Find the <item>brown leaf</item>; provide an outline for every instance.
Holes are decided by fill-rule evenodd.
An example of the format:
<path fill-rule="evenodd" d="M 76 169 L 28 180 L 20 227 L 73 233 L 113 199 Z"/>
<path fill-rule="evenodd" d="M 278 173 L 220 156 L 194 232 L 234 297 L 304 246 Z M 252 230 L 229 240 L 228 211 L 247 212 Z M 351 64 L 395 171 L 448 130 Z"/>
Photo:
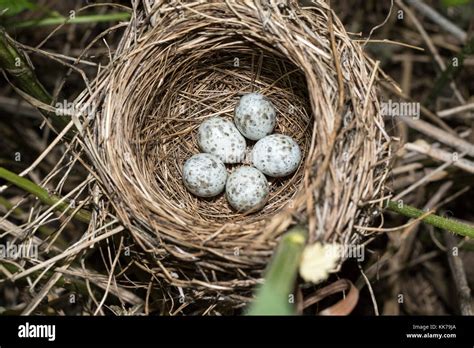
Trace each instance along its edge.
<path fill-rule="evenodd" d="M 320 315 L 349 315 L 354 309 L 358 302 L 359 296 L 359 292 L 352 282 L 346 279 L 341 279 L 319 290 L 313 295 L 309 298 L 304 301 L 303 308 L 306 308 L 322 300 L 327 297 L 340 292 L 344 291 L 348 292 L 346 296 L 335 304 L 325 309 L 318 313 Z"/>

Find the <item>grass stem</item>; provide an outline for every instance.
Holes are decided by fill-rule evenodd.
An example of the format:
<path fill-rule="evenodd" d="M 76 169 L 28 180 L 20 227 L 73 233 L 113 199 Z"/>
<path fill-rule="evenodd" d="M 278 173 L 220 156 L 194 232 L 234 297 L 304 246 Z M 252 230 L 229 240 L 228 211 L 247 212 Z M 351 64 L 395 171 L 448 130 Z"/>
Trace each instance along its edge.
<path fill-rule="evenodd" d="M 463 236 L 474 238 L 474 227 L 457 221 L 452 219 L 445 218 L 434 214 L 430 214 L 421 219 L 421 221 L 441 229 L 449 231 L 457 234 Z M 389 210 L 411 218 L 418 218 L 426 214 L 427 212 L 408 205 L 399 203 L 394 201 L 388 201 L 387 208 Z"/>
<path fill-rule="evenodd" d="M 73 209 L 69 203 L 65 201 L 61 201 L 60 197 L 54 195 L 50 195 L 45 189 L 41 187 L 29 180 L 25 178 L 21 177 L 14 173 L 4 168 L 0 167 L 0 178 L 1 178 L 22 189 L 35 196 L 43 203 L 50 206 L 54 206 L 54 210 L 65 212 L 70 214 Z M 85 223 L 89 223 L 91 219 L 91 213 L 85 209 L 81 209 L 74 213 L 73 218 L 77 220 Z"/>
<path fill-rule="evenodd" d="M 51 96 L 40 82 L 29 63 L 26 54 L 19 49 L 11 38 L 7 34 L 3 28 L 0 28 L 0 69 L 3 69 L 12 79 L 15 86 L 30 96 L 44 104 L 50 105 L 54 102 Z M 43 115 L 51 120 L 54 127 L 59 131 L 65 127 L 70 122 L 70 117 L 61 115 L 56 115 L 55 113 L 42 111 Z"/>
<path fill-rule="evenodd" d="M 306 242 L 307 230 L 302 226 L 296 226 L 283 236 L 276 252 L 267 270 L 264 283 L 257 292 L 256 300 L 251 305 L 247 315 L 295 315 L 295 309 L 292 303 L 295 298 L 292 294 L 295 284 L 301 257 Z"/>
<path fill-rule="evenodd" d="M 38 27 L 43 26 L 48 26 L 66 24 L 83 24 L 104 22 L 121 21 L 125 21 L 130 19 L 131 17 L 130 13 L 124 12 L 107 14 L 94 15 L 90 15 L 78 16 L 70 18 L 61 16 L 57 17 L 53 17 L 45 18 L 37 20 L 31 20 L 12 25 L 16 28 Z"/>

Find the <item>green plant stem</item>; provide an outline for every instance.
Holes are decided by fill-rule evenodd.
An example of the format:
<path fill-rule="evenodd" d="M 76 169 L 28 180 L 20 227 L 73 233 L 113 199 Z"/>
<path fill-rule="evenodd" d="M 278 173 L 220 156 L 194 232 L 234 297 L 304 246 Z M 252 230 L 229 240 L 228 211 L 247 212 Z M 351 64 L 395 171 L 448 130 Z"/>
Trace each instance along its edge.
<path fill-rule="evenodd" d="M 60 197 L 54 195 L 50 195 L 45 189 L 37 185 L 31 181 L 5 169 L 0 167 L 0 178 L 1 178 L 26 191 L 35 196 L 43 203 L 50 206 L 54 206 L 54 209 L 62 212 L 71 213 L 71 210 L 73 210 L 68 202 L 63 201 L 58 203 L 61 199 Z M 77 220 L 82 222 L 89 223 L 91 219 L 91 213 L 85 209 L 81 209 L 74 213 L 73 218 Z"/>
<path fill-rule="evenodd" d="M 439 216 L 434 214 L 430 214 L 421 219 L 421 221 L 441 229 L 453 232 L 462 236 L 466 236 L 474 239 L 474 227 L 468 225 L 457 221 Z M 418 218 L 426 214 L 427 212 L 405 204 L 400 204 L 394 201 L 388 201 L 387 208 L 389 210 L 411 218 Z"/>
<path fill-rule="evenodd" d="M 107 14 L 97 15 L 90 15 L 78 16 L 73 18 L 63 17 L 52 17 L 36 20 L 32 20 L 21 22 L 17 24 L 12 24 L 16 28 L 22 28 L 33 27 L 46 26 L 66 24 L 85 24 L 90 23 L 109 22 L 114 21 L 129 20 L 131 17 L 130 13 L 124 12 Z"/>
<path fill-rule="evenodd" d="M 12 79 L 15 86 L 30 96 L 44 104 L 50 105 L 54 102 L 51 96 L 40 82 L 28 62 L 25 53 L 20 50 L 15 44 L 13 40 L 9 38 L 4 29 L 0 27 L 0 69 L 3 69 Z M 70 121 L 70 116 L 57 115 L 54 113 L 42 111 L 43 115 L 51 120 L 53 125 L 58 130 L 62 130 Z"/>
<path fill-rule="evenodd" d="M 282 238 L 278 248 L 266 272 L 265 281 L 258 291 L 255 301 L 251 305 L 247 315 L 292 315 L 296 313 L 294 307 L 290 302 L 290 296 L 294 288 L 295 282 L 297 276 L 302 252 L 306 242 L 307 230 L 302 226 L 296 226 L 286 233 Z"/>

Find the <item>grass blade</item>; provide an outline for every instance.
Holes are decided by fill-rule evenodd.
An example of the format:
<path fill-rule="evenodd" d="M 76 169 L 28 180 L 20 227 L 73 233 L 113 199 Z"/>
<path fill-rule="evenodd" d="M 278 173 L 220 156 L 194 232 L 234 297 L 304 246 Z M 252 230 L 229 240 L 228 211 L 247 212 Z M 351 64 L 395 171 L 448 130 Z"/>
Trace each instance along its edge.
<path fill-rule="evenodd" d="M 50 195 L 45 189 L 41 187 L 29 180 L 25 178 L 21 177 L 14 173 L 7 170 L 7 169 L 0 167 L 0 178 L 1 178 L 22 189 L 37 197 L 41 202 L 45 204 L 50 206 L 54 206 L 54 209 L 59 211 L 66 212 L 73 210 L 68 202 L 62 201 L 60 197 L 54 195 Z M 81 209 L 74 213 L 74 219 L 85 223 L 89 223 L 91 219 L 91 213 L 85 209 Z"/>
<path fill-rule="evenodd" d="M 279 246 L 266 272 L 265 282 L 258 290 L 256 299 L 251 305 L 247 315 L 294 315 L 295 311 L 294 307 L 290 302 L 290 296 L 293 290 L 297 276 L 302 252 L 306 242 L 306 229 L 302 226 L 296 226 L 283 236 Z"/>

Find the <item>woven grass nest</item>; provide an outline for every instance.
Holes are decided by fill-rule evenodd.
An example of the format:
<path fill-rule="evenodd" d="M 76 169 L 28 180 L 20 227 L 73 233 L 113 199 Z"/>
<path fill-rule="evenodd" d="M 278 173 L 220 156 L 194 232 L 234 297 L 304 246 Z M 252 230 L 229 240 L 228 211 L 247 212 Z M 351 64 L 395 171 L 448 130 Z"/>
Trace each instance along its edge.
<path fill-rule="evenodd" d="M 384 130 L 376 88 L 377 66 L 365 56 L 359 44 L 350 39 L 343 26 L 324 1 L 315 1 L 311 6 L 302 7 L 295 1 L 147 1 L 138 2 L 132 20 L 115 54 L 113 64 L 99 75 L 96 82 L 82 97 L 82 105 L 94 105 L 97 111 L 95 117 L 82 120 L 89 125 L 82 130 L 83 145 L 90 156 L 103 190 L 113 199 L 113 212 L 131 232 L 136 243 L 168 286 L 185 288 L 191 296 L 197 291 L 248 290 L 259 281 L 281 235 L 294 224 L 301 223 L 308 227 L 309 242 L 336 242 L 344 245 L 361 243 L 367 234 L 357 226 L 367 226 L 382 201 L 390 154 L 390 139 Z M 200 199 L 189 193 L 182 184 L 182 166 L 185 160 L 199 151 L 196 139 L 197 129 L 204 119 L 215 116 L 231 118 L 240 95 L 250 92 L 261 92 L 273 102 L 277 110 L 277 126 L 275 132 L 292 136 L 302 148 L 303 161 L 296 173 L 288 178 L 271 180 L 271 193 L 267 206 L 256 214 L 241 214 L 233 211 L 222 195 L 212 199 Z"/>

